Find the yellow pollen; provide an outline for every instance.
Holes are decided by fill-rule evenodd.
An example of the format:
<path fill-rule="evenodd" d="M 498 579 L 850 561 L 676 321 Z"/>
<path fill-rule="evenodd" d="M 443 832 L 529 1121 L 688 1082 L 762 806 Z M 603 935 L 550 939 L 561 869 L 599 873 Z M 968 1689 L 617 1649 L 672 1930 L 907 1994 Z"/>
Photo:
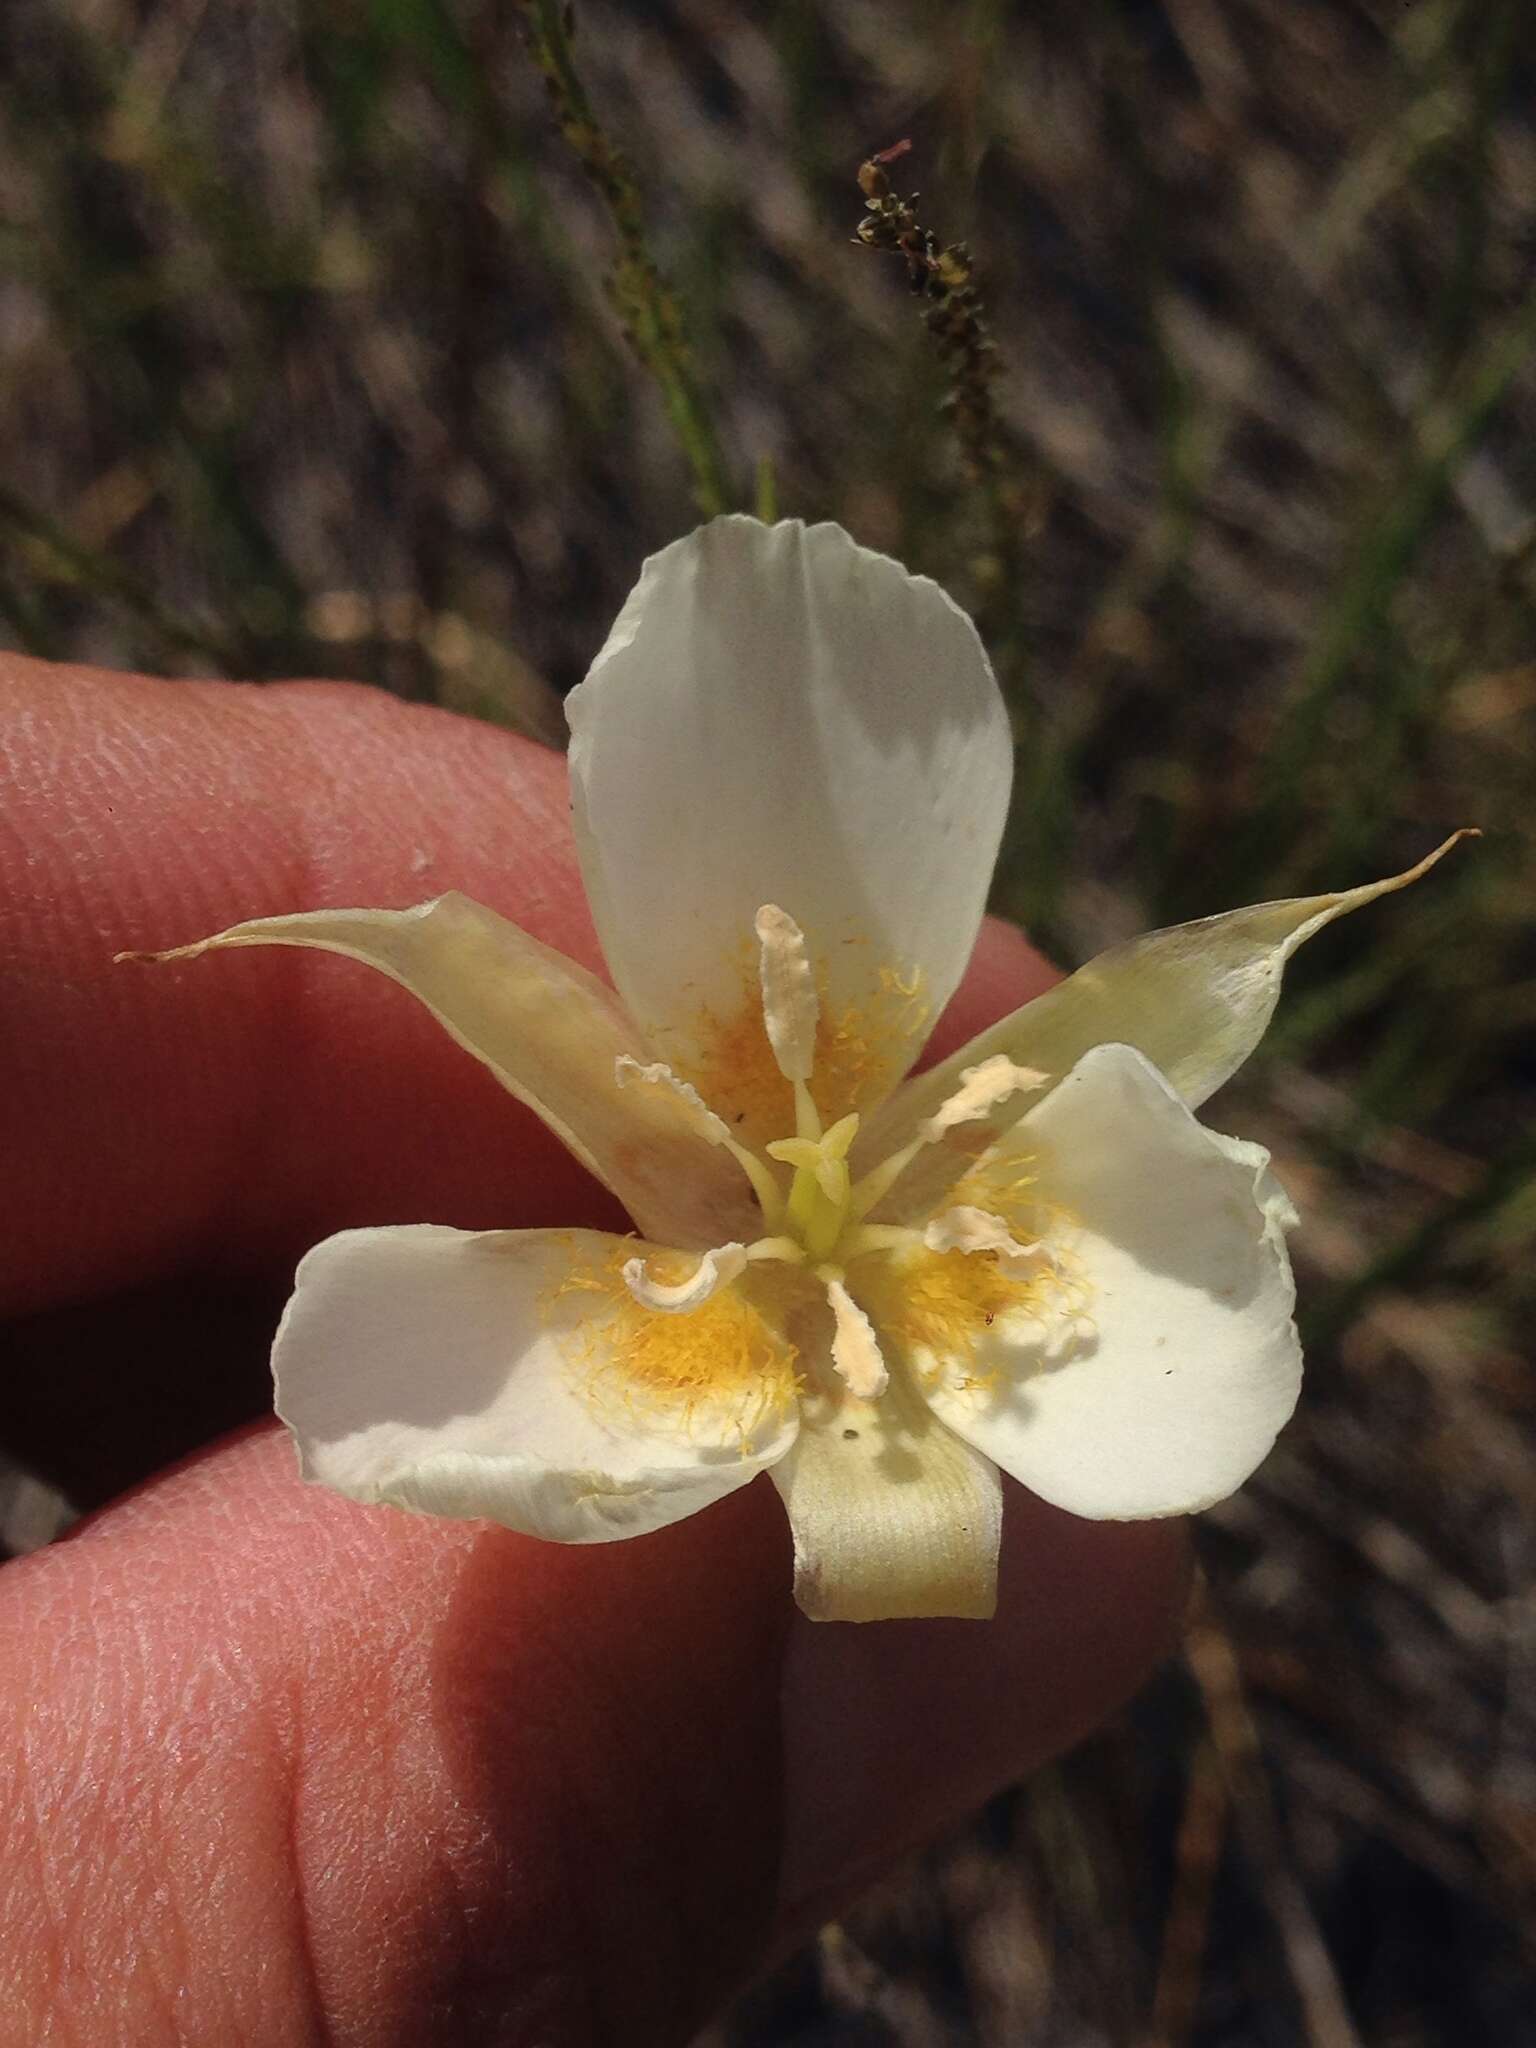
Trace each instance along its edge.
<path fill-rule="evenodd" d="M 980 1208 L 1006 1224 L 1014 1237 L 1023 1243 L 1060 1233 L 1065 1226 L 1070 1229 L 1071 1220 L 1059 1206 L 1043 1199 L 1038 1190 L 1038 1179 L 1028 1159 L 1015 1156 L 1005 1159 L 983 1157 L 948 1189 L 944 1197 L 944 1208 L 967 1206 Z"/>
<path fill-rule="evenodd" d="M 564 1351 L 575 1389 L 594 1408 L 635 1424 L 662 1422 L 686 1432 L 707 1415 L 712 1430 L 724 1419 L 749 1452 L 754 1432 L 781 1422 L 799 1392 L 795 1347 L 760 1313 L 741 1282 L 725 1285 L 697 1309 L 676 1316 L 653 1312 L 635 1299 L 623 1279 L 623 1266 L 637 1247 L 626 1239 L 605 1259 L 578 1260 L 546 1290 L 542 1306 L 547 1319 L 566 1325 Z M 697 1255 L 662 1251 L 647 1255 L 648 1272 L 666 1285 L 686 1279 L 697 1263 Z"/>
<path fill-rule="evenodd" d="M 739 959 L 740 996 L 729 1005 L 702 1007 L 692 1031 L 698 1050 L 691 1056 L 675 1048 L 673 1062 L 745 1143 L 760 1145 L 796 1129 L 794 1092 L 779 1068 L 764 1023 L 757 947 L 744 937 Z M 819 1014 L 816 1028 L 813 1091 L 818 1108 L 828 1123 L 882 1096 L 893 1085 L 929 1015 L 919 975 L 885 967 L 877 971 L 874 995 L 864 1006 L 831 1003 L 824 969 L 817 972 Z"/>
<path fill-rule="evenodd" d="M 960 1366 L 963 1384 L 984 1385 L 997 1375 L 979 1371 L 979 1355 L 999 1318 L 1030 1316 L 1044 1321 L 1054 1316 L 1065 1287 L 1051 1267 L 1026 1277 L 1008 1274 L 991 1253 L 934 1253 L 924 1250 L 872 1264 L 869 1275 L 860 1274 L 861 1288 L 884 1337 L 927 1382 Z"/>
<path fill-rule="evenodd" d="M 907 1373 L 921 1387 L 989 1388 L 1018 1365 L 1061 1363 L 1092 1330 L 1071 1246 L 1071 1219 L 1040 1195 L 1031 1162 L 986 1149 L 944 1193 L 943 1217 L 963 1216 L 959 1238 L 940 1228 L 934 1240 L 972 1246 L 938 1251 L 924 1244 L 922 1222 L 869 1225 L 879 1167 L 852 1184 L 848 1160 L 864 1104 L 894 1083 L 927 1019 L 918 976 L 884 967 L 864 1008 L 829 1006 L 823 965 L 813 1004 L 805 941 L 789 915 L 768 904 L 740 948 L 740 1000 L 698 1015 L 695 1058 L 633 1071 L 636 1081 L 692 1084 L 714 1142 L 727 1142 L 752 1174 L 768 1233 L 748 1247 L 731 1242 L 705 1258 L 732 1255 L 729 1275 L 691 1309 L 669 1290 L 699 1294 L 700 1254 L 647 1249 L 625 1239 L 601 1254 L 571 1246 L 574 1262 L 546 1292 L 542 1306 L 559 1333 L 574 1388 L 593 1408 L 630 1422 L 734 1438 L 748 1451 L 754 1436 L 779 1426 L 804 1391 L 794 1333 L 820 1361 L 828 1308 L 832 1313 L 830 1364 L 855 1398 L 879 1400 L 892 1374 Z M 887 1185 L 912 1153 L 910 1146 L 886 1163 Z M 777 1054 L 764 1012 L 774 1016 Z M 786 1189 L 774 1169 L 792 1169 Z M 625 1282 L 640 1267 L 645 1285 Z M 980 1095 L 992 1083 L 973 1074 Z"/>
<path fill-rule="evenodd" d="M 1034 1270 L 1009 1272 L 992 1252 L 908 1250 L 859 1262 L 859 1290 L 886 1340 L 925 1384 L 956 1373 L 961 1387 L 990 1388 L 1000 1375 L 980 1362 L 997 1337 L 1020 1337 L 1020 1323 L 1035 1325 L 1040 1337 L 1053 1343 L 1053 1363 L 1071 1354 L 1088 1323 L 1089 1290 L 1071 1249 L 1072 1217 L 1040 1194 L 1028 1161 L 985 1161 L 949 1190 L 945 1205 L 973 1205 L 1000 1219 L 1021 1242 L 1044 1241 L 1051 1253 Z"/>

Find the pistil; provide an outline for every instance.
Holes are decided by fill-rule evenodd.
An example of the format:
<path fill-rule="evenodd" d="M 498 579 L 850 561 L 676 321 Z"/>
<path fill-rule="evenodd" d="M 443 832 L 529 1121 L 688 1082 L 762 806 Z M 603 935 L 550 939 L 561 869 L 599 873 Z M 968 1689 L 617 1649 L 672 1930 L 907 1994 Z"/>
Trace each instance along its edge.
<path fill-rule="evenodd" d="M 644 1307 L 676 1315 L 698 1310 L 755 1266 L 776 1263 L 812 1269 L 833 1319 L 829 1361 L 853 1398 L 874 1402 L 891 1384 L 874 1319 L 849 1289 L 848 1268 L 881 1254 L 903 1264 L 898 1310 L 929 1339 L 946 1326 L 948 1347 L 966 1353 L 976 1342 L 971 1323 L 988 1324 L 1004 1309 L 1035 1315 L 1034 1292 L 1055 1277 L 1055 1262 L 1044 1244 L 1015 1237 L 1008 1218 L 972 1204 L 956 1204 L 917 1227 L 866 1221 L 918 1153 L 958 1125 L 985 1117 L 1013 1093 L 1043 1087 L 1048 1077 L 999 1055 L 963 1072 L 958 1087 L 904 1146 L 854 1181 L 848 1163 L 861 1118 L 851 1111 L 825 1127 L 812 1087 L 820 1004 L 805 937 L 792 917 L 771 903 L 756 913 L 764 1026 L 776 1065 L 793 1092 L 795 1133 L 766 1144 L 766 1158 L 744 1146 L 691 1086 L 664 1065 L 619 1059 L 617 1080 L 666 1092 L 701 1137 L 732 1152 L 749 1178 L 764 1218 L 764 1234 L 748 1245 L 733 1242 L 699 1254 L 693 1271 L 678 1280 L 656 1278 L 639 1257 L 622 1267 L 627 1292 Z M 890 1284 L 873 1270 L 854 1276 L 861 1295 L 873 1291 L 884 1327 L 892 1309 L 880 1299 Z M 787 1192 L 773 1168 L 792 1169 Z M 956 1253 L 971 1254 L 956 1269 L 946 1263 Z"/>

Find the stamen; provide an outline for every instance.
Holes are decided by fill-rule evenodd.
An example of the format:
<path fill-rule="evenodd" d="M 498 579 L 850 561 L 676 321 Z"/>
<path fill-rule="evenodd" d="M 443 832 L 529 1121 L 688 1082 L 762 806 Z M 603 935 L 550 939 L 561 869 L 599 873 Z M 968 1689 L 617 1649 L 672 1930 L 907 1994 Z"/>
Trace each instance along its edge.
<path fill-rule="evenodd" d="M 792 917 L 775 904 L 763 905 L 756 914 L 755 927 L 760 947 L 760 976 L 765 1027 L 776 1062 L 785 1079 L 799 1083 L 809 1082 L 813 1068 L 819 1007 L 814 975 L 803 933 Z"/>
<path fill-rule="evenodd" d="M 890 1375 L 880 1351 L 874 1327 L 864 1310 L 853 1300 L 841 1278 L 824 1268 L 821 1274 L 836 1321 L 831 1353 L 834 1367 L 857 1399 L 874 1400 L 886 1391 Z"/>
<path fill-rule="evenodd" d="M 864 1175 L 852 1189 L 851 1217 L 859 1220 L 877 1205 L 920 1151 L 941 1139 L 954 1125 L 984 1117 L 1015 1092 L 1032 1091 L 1044 1086 L 1051 1077 L 1042 1071 L 1017 1064 L 1000 1053 L 962 1072 L 960 1086 L 919 1129 L 914 1139 Z"/>
<path fill-rule="evenodd" d="M 643 1064 L 625 1053 L 615 1058 L 615 1079 L 617 1086 L 636 1085 L 666 1093 L 681 1105 L 686 1123 L 708 1144 L 726 1149 L 746 1173 L 770 1231 L 777 1229 L 783 1220 L 785 1198 L 770 1170 L 757 1155 L 739 1143 L 721 1117 L 710 1110 L 696 1089 L 664 1063 Z"/>
<path fill-rule="evenodd" d="M 1031 1092 L 1043 1087 L 1050 1077 L 1043 1071 L 1016 1064 L 1005 1054 L 998 1054 L 962 1072 L 960 1086 L 920 1128 L 927 1142 L 934 1142 L 955 1125 L 985 1116 L 1016 1092 Z"/>
<path fill-rule="evenodd" d="M 673 1284 L 656 1281 L 649 1276 L 645 1260 L 639 1257 L 628 1260 L 622 1268 L 622 1278 L 631 1295 L 646 1308 L 666 1313 L 686 1313 L 703 1305 L 721 1287 L 730 1283 L 744 1270 L 748 1259 L 747 1247 L 735 1241 L 703 1253 L 693 1274 L 686 1280 Z"/>
<path fill-rule="evenodd" d="M 870 1254 L 893 1252 L 912 1253 L 926 1249 L 923 1231 L 912 1227 L 892 1224 L 859 1224 L 844 1232 L 838 1243 L 838 1255 L 846 1264 Z"/>
<path fill-rule="evenodd" d="M 643 1064 L 631 1055 L 621 1054 L 615 1058 L 615 1082 L 618 1087 L 637 1085 L 652 1092 L 668 1094 L 682 1107 L 685 1122 L 707 1143 L 716 1147 L 730 1144 L 730 1132 L 723 1120 L 706 1105 L 698 1090 L 662 1062 Z"/>
<path fill-rule="evenodd" d="M 793 1264 L 804 1264 L 807 1255 L 803 1246 L 795 1238 L 784 1235 L 775 1235 L 758 1239 L 746 1247 L 746 1257 L 749 1262 L 777 1261 Z"/>
<path fill-rule="evenodd" d="M 798 1136 L 812 1141 L 822 1136 L 822 1124 L 820 1114 L 806 1081 L 797 1079 L 792 1083 L 796 1115 L 796 1130 Z"/>
<path fill-rule="evenodd" d="M 930 1220 L 923 1231 L 923 1243 L 934 1252 L 994 1253 L 1004 1270 L 1021 1273 L 1038 1269 L 1042 1263 L 1050 1264 L 1050 1256 L 1042 1242 L 1019 1243 L 1000 1219 L 979 1207 L 960 1205 L 942 1212 Z"/>

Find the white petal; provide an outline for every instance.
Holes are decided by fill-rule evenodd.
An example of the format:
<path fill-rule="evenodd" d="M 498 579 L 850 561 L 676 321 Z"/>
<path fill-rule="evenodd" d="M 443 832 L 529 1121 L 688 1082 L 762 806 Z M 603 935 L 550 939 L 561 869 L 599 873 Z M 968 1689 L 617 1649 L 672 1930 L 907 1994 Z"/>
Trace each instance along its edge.
<path fill-rule="evenodd" d="M 1291 1316 L 1294 1293 L 1283 1233 L 1295 1214 L 1270 1173 L 1264 1150 L 1204 1130 L 1151 1065 L 1129 1047 L 1105 1046 L 1092 1051 L 1000 1148 L 1028 1158 L 1041 1196 L 1072 1213 L 1072 1258 L 1086 1285 L 1087 1339 L 1060 1363 L 1048 1366 L 996 1335 L 980 1351 L 980 1366 L 998 1371 L 996 1387 L 940 1383 L 928 1396 L 945 1422 L 1041 1497 L 1080 1515 L 1121 1520 L 1193 1512 L 1229 1495 L 1256 1469 L 1294 1408 L 1302 1378 L 1300 1349 Z"/>
<path fill-rule="evenodd" d="M 804 929 L 823 990 L 823 1079 L 829 1039 L 850 1005 L 873 1016 L 875 1041 L 821 1109 L 829 1117 L 888 1088 L 907 1067 L 961 976 L 976 936 L 1006 807 L 1012 762 L 1007 717 L 972 624 L 937 586 L 856 545 L 839 527 L 719 519 L 650 560 L 586 681 L 570 696 L 572 790 L 583 869 L 606 956 L 625 1001 L 663 1054 L 724 1110 L 737 1107 L 713 1082 L 723 1043 L 743 1021 L 762 1039 L 754 919 L 761 905 L 776 904 Z"/>
<path fill-rule="evenodd" d="M 739 1167 L 701 1138 L 699 1109 L 661 1087 L 620 1087 L 616 1062 L 645 1060 L 646 1048 L 612 992 L 580 967 L 483 906 L 452 892 L 409 910 L 318 911 L 251 921 L 155 958 L 174 960 L 224 948 L 275 944 L 333 952 L 362 962 L 388 975 L 423 1003 L 458 1043 L 484 1063 L 513 1095 L 534 1109 L 569 1149 L 616 1194 L 642 1230 L 664 1242 L 700 1247 L 752 1231 L 755 1211 Z"/>
<path fill-rule="evenodd" d="M 879 1401 L 867 1402 L 848 1396 L 812 1403 L 793 1447 L 771 1472 L 790 1518 L 794 1544 L 796 1601 L 811 1619 L 856 1621 L 941 1616 L 987 1619 L 994 1613 L 1002 1505 L 997 1468 L 942 1426 L 912 1395 L 895 1382 Z"/>
<path fill-rule="evenodd" d="M 896 1151 L 956 1090 L 966 1069 L 1003 1054 L 1060 1081 L 1092 1046 L 1113 1042 L 1134 1046 L 1154 1064 L 1192 1108 L 1197 1108 L 1241 1066 L 1262 1039 L 1277 1004 L 1285 964 L 1300 946 L 1330 922 L 1418 879 L 1464 834 L 1457 834 L 1412 869 L 1386 880 L 1339 893 L 1265 903 L 1144 935 L 1108 950 L 908 1084 L 865 1125 L 857 1149 L 856 1174 Z M 967 1132 L 916 1159 L 892 1197 L 891 1209 L 905 1215 L 930 1208 L 975 1153 Z M 993 1132 L 1004 1130 L 1030 1107 L 1023 1097 L 1001 1104 L 992 1115 Z"/>
<path fill-rule="evenodd" d="M 434 1226 L 348 1231 L 323 1242 L 305 1257 L 273 1351 L 279 1411 L 298 1441 L 304 1475 L 356 1498 L 458 1517 L 486 1517 L 531 1534 L 568 1542 L 604 1541 L 668 1525 L 738 1488 L 785 1451 L 796 1430 L 796 1403 L 739 1380 L 714 1398 L 662 1404 L 627 1379 L 622 1351 L 606 1341 L 597 1296 L 554 1288 L 581 1269 L 614 1275 L 633 1242 L 590 1232 L 465 1233 Z"/>

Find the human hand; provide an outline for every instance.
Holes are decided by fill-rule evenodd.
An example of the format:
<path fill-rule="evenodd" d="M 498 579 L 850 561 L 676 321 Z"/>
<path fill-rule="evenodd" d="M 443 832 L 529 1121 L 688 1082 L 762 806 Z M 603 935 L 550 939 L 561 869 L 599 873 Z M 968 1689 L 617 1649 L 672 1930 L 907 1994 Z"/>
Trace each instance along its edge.
<path fill-rule="evenodd" d="M 1182 1589 L 1182 1539 L 1171 1526 L 1083 1523 L 1010 1487 L 997 1621 L 809 1624 L 791 1606 L 789 1542 L 777 1496 L 760 1482 L 680 1525 L 624 1543 L 576 1549 L 354 1505 L 298 1481 L 289 1445 L 265 1425 L 192 1458 L 0 1579 L 0 2042 L 97 2041 L 679 2043 L 769 1952 L 803 1936 L 895 1855 L 1079 1736 L 1135 1687 L 1169 1640 Z M 236 1414 L 295 1256 L 348 1224 L 431 1220 L 477 1228 L 623 1221 L 544 1130 L 399 991 L 348 962 L 272 952 L 159 969 L 111 965 L 116 950 L 170 946 L 261 912 L 357 903 L 401 906 L 456 886 L 593 967 L 599 964 L 569 841 L 563 764 L 508 735 L 350 686 L 163 683 L 0 658 L 5 1117 L 0 1311 L 25 1318 L 0 1424 L 84 1498 L 148 1471 L 206 1418 Z M 992 926 L 934 1044 L 943 1053 L 1051 978 L 1015 934 Z"/>

